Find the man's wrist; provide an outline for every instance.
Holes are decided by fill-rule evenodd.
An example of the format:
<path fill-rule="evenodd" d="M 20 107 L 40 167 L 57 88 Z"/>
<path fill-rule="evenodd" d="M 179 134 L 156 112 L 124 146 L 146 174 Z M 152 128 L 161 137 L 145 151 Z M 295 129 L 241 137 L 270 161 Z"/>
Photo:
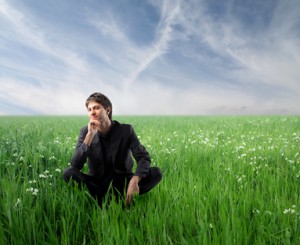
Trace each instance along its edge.
<path fill-rule="evenodd" d="M 139 175 L 135 175 L 132 177 L 138 180 L 138 183 L 140 181 L 142 177 L 138 176 Z"/>
<path fill-rule="evenodd" d="M 92 133 L 94 132 L 88 132 L 85 137 L 84 141 L 85 145 L 86 143 L 89 147 L 91 143 L 95 134 Z"/>

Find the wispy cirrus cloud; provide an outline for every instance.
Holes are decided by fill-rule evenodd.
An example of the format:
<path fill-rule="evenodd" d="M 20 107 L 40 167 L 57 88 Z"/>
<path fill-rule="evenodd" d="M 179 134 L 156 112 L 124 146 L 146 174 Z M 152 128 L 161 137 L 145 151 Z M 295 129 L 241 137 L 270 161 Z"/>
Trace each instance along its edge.
<path fill-rule="evenodd" d="M 186 55 L 203 62 L 203 56 L 213 65 L 218 65 L 213 58 L 217 57 L 220 64 L 224 66 L 224 71 L 230 79 L 238 81 L 241 83 L 264 83 L 289 86 L 290 89 L 299 91 L 299 72 L 295 69 L 299 64 L 299 29 L 297 30 L 299 23 L 298 17 L 300 12 L 300 7 L 297 1 L 280 2 L 276 7 L 269 4 L 264 5 L 265 10 L 260 12 L 256 10 L 252 17 L 253 19 L 260 18 L 256 26 L 251 25 L 251 32 L 247 28 L 250 23 L 242 23 L 237 13 L 237 8 L 242 7 L 234 2 L 227 7 L 227 11 L 224 11 L 223 18 L 217 20 L 211 16 L 209 11 L 204 8 L 197 14 L 192 5 L 185 6 L 185 12 L 190 14 L 181 16 L 180 24 L 184 27 L 187 38 L 199 40 L 199 49 L 207 50 L 203 52 L 192 53 L 195 47 L 183 46 L 182 52 Z M 261 14 L 268 9 L 274 13 L 266 21 Z M 229 64 L 231 69 L 227 69 Z"/>
<path fill-rule="evenodd" d="M 115 112 L 119 114 L 227 114 L 300 113 L 299 109 L 295 105 L 300 102 L 299 68 L 299 26 L 300 4 L 297 0 L 267 2 L 255 1 L 235 1 L 225 2 L 189 0 L 187 1 L 153 0 L 137 2 L 133 5 L 121 2 L 92 1 L 86 2 L 55 1 L 50 3 L 41 2 L 33 3 L 0 0 L 1 5 L 0 12 L 0 95 L 1 113 L 26 113 L 26 107 L 28 113 L 57 114 L 74 114 L 84 112 L 84 98 L 94 91 L 101 91 L 109 95 L 114 102 Z M 38 105 L 35 100 L 43 101 Z"/>

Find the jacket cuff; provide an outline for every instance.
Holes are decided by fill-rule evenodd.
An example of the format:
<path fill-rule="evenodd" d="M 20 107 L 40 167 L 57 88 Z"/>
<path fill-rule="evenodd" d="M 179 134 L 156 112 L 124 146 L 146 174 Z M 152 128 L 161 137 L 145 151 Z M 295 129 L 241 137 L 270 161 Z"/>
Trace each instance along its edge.
<path fill-rule="evenodd" d="M 89 146 L 87 144 L 83 143 L 82 142 L 81 148 L 83 153 L 85 153 L 89 150 Z"/>

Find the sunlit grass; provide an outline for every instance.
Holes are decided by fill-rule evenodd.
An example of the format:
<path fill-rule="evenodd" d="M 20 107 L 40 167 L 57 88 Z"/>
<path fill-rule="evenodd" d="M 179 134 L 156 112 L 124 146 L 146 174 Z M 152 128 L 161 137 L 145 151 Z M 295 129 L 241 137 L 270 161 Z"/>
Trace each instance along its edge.
<path fill-rule="evenodd" d="M 152 156 L 152 164 L 160 167 L 164 175 L 163 180 L 152 192 L 136 198 L 133 206 L 127 209 L 114 201 L 107 203 L 106 208 L 100 209 L 87 192 L 75 189 L 63 182 L 61 174 L 72 156 L 79 131 L 87 122 L 87 117 L 0 117 L 0 195 L 0 244 L 267 244 L 300 244 L 300 207 L 299 200 L 300 168 L 300 117 L 159 117 L 123 117 L 114 118 L 133 125 L 137 134 Z"/>

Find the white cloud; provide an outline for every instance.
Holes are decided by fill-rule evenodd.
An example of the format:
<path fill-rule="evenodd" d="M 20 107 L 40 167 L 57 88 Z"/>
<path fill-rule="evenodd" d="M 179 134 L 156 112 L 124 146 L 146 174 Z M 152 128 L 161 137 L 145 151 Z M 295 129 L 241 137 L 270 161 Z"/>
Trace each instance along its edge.
<path fill-rule="evenodd" d="M 117 18 L 113 3 L 93 9 L 88 4 L 75 6 L 81 14 L 78 21 L 83 26 L 69 28 L 61 22 L 42 20 L 34 6 L 28 5 L 25 11 L 21 6 L 15 7 L 14 2 L 0 0 L 1 5 L 0 54 L 2 58 L 0 62 L 0 103 L 24 107 L 42 114 L 81 114 L 85 112 L 84 103 L 87 96 L 93 92 L 99 91 L 108 95 L 112 99 L 115 114 L 207 114 L 300 113 L 296 105 L 300 103 L 300 73 L 298 68 L 300 64 L 299 32 L 297 28 L 300 5 L 297 1 L 282 2 L 270 9 L 273 13 L 265 26 L 251 26 L 251 32 L 235 13 L 233 3 L 216 19 L 206 5 L 207 1 L 161 1 L 151 0 L 152 5 L 156 7 L 160 17 L 156 22 L 151 23 L 154 35 L 145 43 L 137 45 L 124 19 Z M 147 21 L 130 13 L 129 16 L 139 21 Z"/>
<path fill-rule="evenodd" d="M 192 89 L 175 89 L 158 83 L 153 82 L 145 84 L 137 83 L 134 88 L 118 97 L 113 97 L 112 102 L 115 108 L 116 108 L 115 113 L 120 114 L 150 114 L 154 115 L 158 114 L 163 115 L 199 115 L 240 114 L 248 115 L 246 114 L 290 114 L 294 112 L 300 113 L 300 110 L 295 103 L 291 107 L 290 102 L 287 98 L 282 98 L 275 100 L 270 99 L 267 103 L 263 99 L 258 100 L 252 96 L 232 90 L 225 89 L 225 88 L 217 90 L 206 87 L 200 87 Z M 291 99 L 296 102 L 298 98 Z"/>

